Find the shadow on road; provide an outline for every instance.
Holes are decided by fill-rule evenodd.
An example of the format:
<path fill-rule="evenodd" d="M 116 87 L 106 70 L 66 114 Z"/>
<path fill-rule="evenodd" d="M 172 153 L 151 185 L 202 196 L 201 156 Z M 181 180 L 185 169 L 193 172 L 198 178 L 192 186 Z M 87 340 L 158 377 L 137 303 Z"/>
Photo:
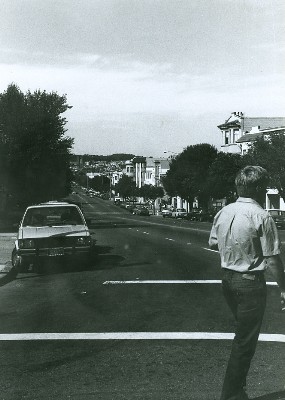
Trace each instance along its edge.
<path fill-rule="evenodd" d="M 27 271 L 19 273 L 16 268 L 12 267 L 6 274 L 0 275 L 0 287 L 5 285 L 16 279 L 24 279 L 33 278 L 39 275 L 52 275 L 57 274 L 78 272 L 102 270 L 107 270 L 118 266 L 126 259 L 119 255 L 111 254 L 112 246 L 96 246 L 94 251 L 89 260 L 82 261 L 82 263 L 77 261 L 67 260 L 63 261 L 50 259 L 43 261 L 35 266 L 31 265 Z"/>
<path fill-rule="evenodd" d="M 15 267 L 12 267 L 9 272 L 8 272 L 4 275 L 0 277 L 0 287 L 5 285 L 9 283 L 15 279 L 16 279 L 18 272 Z"/>
<path fill-rule="evenodd" d="M 276 392 L 264 395 L 257 397 L 252 398 L 252 400 L 284 400 L 285 398 L 285 390 L 277 392 Z"/>
<path fill-rule="evenodd" d="M 124 264 L 125 257 L 115 254 L 111 254 L 112 246 L 100 246 L 96 245 L 94 251 L 89 260 L 81 263 L 79 262 L 52 260 L 47 260 L 36 266 L 31 265 L 27 271 L 19 273 L 16 268 L 12 268 L 4 275 L 0 279 L 0 287 L 5 285 L 16 279 L 24 279 L 33 278 L 39 275 L 52 275 L 57 274 L 90 271 L 99 271 L 107 270 L 119 267 L 124 268 L 132 267 L 150 264 L 147 260 L 142 262 L 134 263 L 128 263 Z"/>

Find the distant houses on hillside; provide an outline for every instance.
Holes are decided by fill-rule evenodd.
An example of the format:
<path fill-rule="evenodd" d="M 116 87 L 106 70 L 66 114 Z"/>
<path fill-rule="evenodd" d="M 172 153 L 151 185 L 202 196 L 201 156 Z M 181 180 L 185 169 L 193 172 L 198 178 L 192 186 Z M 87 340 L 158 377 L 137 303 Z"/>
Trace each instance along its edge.
<path fill-rule="evenodd" d="M 84 168 L 86 171 L 108 176 L 114 188 L 124 174 L 134 179 L 138 189 L 145 185 L 162 186 L 162 179 L 170 168 L 171 158 L 164 158 L 133 156 L 128 159 L 121 160 L 115 155 L 109 156 L 104 156 L 102 160 L 97 158 L 101 156 L 74 156 L 73 168 L 80 169 Z M 237 153 L 242 155 L 246 154 L 254 141 L 258 138 L 264 136 L 266 137 L 273 133 L 285 133 L 285 117 L 248 117 L 242 112 L 232 112 L 224 122 L 217 126 L 221 134 L 221 146 L 219 150 L 228 153 Z M 266 208 L 285 208 L 283 201 L 275 190 L 269 190 L 266 202 Z M 193 205 L 189 208 L 189 204 L 179 197 L 172 198 L 172 206 L 180 208 L 186 208 L 188 211 Z M 216 202 L 221 206 L 224 204 L 221 199 Z M 199 206 L 196 202 L 193 206 Z"/>

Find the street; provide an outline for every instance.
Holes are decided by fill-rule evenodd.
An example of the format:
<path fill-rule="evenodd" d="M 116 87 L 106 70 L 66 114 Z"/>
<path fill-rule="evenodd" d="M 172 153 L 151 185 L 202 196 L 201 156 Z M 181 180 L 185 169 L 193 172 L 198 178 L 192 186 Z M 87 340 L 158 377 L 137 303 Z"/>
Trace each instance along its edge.
<path fill-rule="evenodd" d="M 60 265 L 51 265 L 42 276 L 31 272 L 18 274 L 17 279 L 0 288 L 1 399 L 39 399 L 166 400 L 218 400 L 230 351 L 234 328 L 234 322 L 221 294 L 219 253 L 209 250 L 207 244 L 211 224 L 163 218 L 159 216 L 144 217 L 131 214 L 107 201 L 97 198 L 89 198 L 80 192 L 74 200 L 81 201 L 84 213 L 91 221 L 91 232 L 97 243 L 97 252 L 89 267 L 83 269 L 80 265 L 65 269 Z M 248 377 L 248 391 L 250 398 L 268 400 L 285 398 L 284 366 L 285 314 L 280 312 L 279 291 L 268 276 L 268 301 L 259 343 Z M 285 242 L 285 232 L 280 231 L 281 240 Z"/>

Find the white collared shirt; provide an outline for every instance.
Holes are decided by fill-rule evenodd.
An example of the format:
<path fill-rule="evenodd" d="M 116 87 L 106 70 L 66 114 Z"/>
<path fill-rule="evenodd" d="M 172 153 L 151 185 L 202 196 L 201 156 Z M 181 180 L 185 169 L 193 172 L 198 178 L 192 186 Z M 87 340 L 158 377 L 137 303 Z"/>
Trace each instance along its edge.
<path fill-rule="evenodd" d="M 220 252 L 222 268 L 226 268 L 240 272 L 257 271 L 263 271 L 266 267 L 266 262 L 264 257 L 280 254 L 281 247 L 277 229 L 275 223 L 270 215 L 254 200 L 250 198 L 239 197 L 236 202 L 228 205 L 219 211 L 215 217 L 210 235 L 209 242 L 210 247 L 217 244 Z"/>

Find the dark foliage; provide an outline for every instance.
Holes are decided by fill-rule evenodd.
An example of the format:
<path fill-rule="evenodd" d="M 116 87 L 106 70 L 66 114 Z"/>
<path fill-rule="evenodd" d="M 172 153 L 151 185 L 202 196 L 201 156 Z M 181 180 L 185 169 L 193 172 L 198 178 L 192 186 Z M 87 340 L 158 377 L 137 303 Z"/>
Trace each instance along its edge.
<path fill-rule="evenodd" d="M 151 185 L 143 185 L 139 190 L 139 195 L 145 199 L 146 201 L 150 200 L 154 201 L 155 199 L 163 197 L 164 193 L 164 192 L 162 187 L 158 187 Z"/>
<path fill-rule="evenodd" d="M 271 187 L 278 189 L 279 193 L 285 202 L 285 137 L 285 129 L 283 132 L 271 134 L 269 137 L 264 137 L 260 138 L 253 143 L 251 148 L 245 156 L 243 156 L 243 165 L 259 165 L 267 169 L 271 177 Z"/>
<path fill-rule="evenodd" d="M 133 197 L 137 195 L 138 193 L 138 188 L 137 188 L 135 183 L 132 178 L 124 174 L 123 174 L 121 178 L 115 186 L 115 189 L 117 193 L 119 193 L 122 198 L 125 199 L 129 197 Z"/>
<path fill-rule="evenodd" d="M 233 154 L 229 153 L 219 152 L 216 158 L 209 168 L 209 173 L 207 181 L 208 186 L 208 190 L 211 196 L 216 199 L 226 198 L 228 203 L 233 201 L 236 197 L 235 179 L 237 172 L 241 169 L 242 165 L 242 157 L 238 154 Z"/>
<path fill-rule="evenodd" d="M 213 146 L 205 143 L 196 145 L 189 146 L 171 162 L 170 168 L 163 180 L 164 187 L 169 195 L 174 196 L 178 195 L 192 204 L 195 198 L 198 198 L 200 206 L 207 208 L 207 204 L 211 195 L 208 183 L 208 178 L 211 164 L 213 163 L 217 156 L 217 149 Z"/>
<path fill-rule="evenodd" d="M 23 205 L 64 197 L 70 190 L 72 175 L 70 168 L 70 153 L 74 140 L 65 135 L 66 119 L 61 115 L 71 107 L 66 104 L 66 95 L 60 96 L 54 92 L 39 91 L 22 93 L 16 85 L 12 84 L 0 96 L 0 186 L 4 187 L 16 202 Z"/>

